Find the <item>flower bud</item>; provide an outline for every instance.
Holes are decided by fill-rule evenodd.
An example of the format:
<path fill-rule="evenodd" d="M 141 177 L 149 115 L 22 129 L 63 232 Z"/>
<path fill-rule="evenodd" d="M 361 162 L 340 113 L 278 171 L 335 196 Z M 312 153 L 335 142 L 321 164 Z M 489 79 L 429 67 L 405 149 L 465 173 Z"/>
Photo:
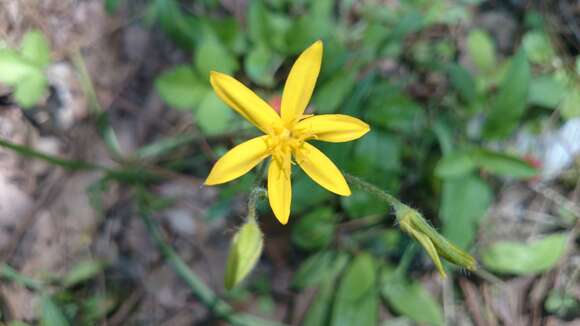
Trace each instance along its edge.
<path fill-rule="evenodd" d="M 450 242 L 440 234 L 423 218 L 419 212 L 405 205 L 400 205 L 396 210 L 396 216 L 402 230 L 410 235 L 421 244 L 431 258 L 442 277 L 447 276 L 439 257 L 443 257 L 447 261 L 470 270 L 475 270 L 477 264 L 475 259 L 470 255 Z"/>
<path fill-rule="evenodd" d="M 224 281 L 224 287 L 228 290 L 240 283 L 251 271 L 255 266 L 263 250 L 263 235 L 255 220 L 250 220 L 243 225 L 233 238 L 228 257 Z"/>

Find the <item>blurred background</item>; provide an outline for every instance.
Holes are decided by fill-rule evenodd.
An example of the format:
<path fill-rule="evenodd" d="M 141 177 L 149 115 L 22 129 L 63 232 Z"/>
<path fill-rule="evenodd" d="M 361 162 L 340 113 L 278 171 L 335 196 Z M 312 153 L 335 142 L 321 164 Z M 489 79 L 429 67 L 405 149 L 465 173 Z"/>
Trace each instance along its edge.
<path fill-rule="evenodd" d="M 573 0 L 429 0 L 253 0 L 4 0 L 0 6 L 0 325 L 11 325 L 575 325 L 580 323 L 580 268 L 579 239 L 580 195 L 580 2 Z M 358 190 L 349 197 L 337 197 L 312 182 L 300 169 L 294 170 L 292 214 L 288 226 L 279 226 L 265 200 L 260 201 L 258 214 L 265 248 L 250 278 L 231 291 L 223 289 L 224 270 L 231 239 L 247 215 L 246 201 L 255 177 L 252 172 L 234 182 L 216 187 L 201 186 L 213 163 L 230 148 L 258 132 L 220 101 L 210 88 L 208 74 L 212 69 L 233 75 L 277 108 L 285 78 L 297 55 L 319 38 L 324 41 L 324 61 L 309 111 L 316 114 L 341 113 L 361 118 L 371 125 L 371 132 L 358 141 L 339 144 L 317 144 L 341 169 L 373 183 L 421 211 L 442 234 L 477 258 L 480 270 L 474 273 L 448 266 L 448 278 L 442 279 L 421 247 L 400 231 L 388 206 Z"/>

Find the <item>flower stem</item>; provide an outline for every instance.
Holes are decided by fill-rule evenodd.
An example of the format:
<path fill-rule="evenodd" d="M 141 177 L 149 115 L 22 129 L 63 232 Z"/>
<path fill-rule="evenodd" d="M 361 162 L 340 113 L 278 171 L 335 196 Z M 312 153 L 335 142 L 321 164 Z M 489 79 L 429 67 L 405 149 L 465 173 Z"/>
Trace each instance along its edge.
<path fill-rule="evenodd" d="M 382 190 L 376 186 L 357 177 L 349 174 L 344 174 L 348 182 L 362 190 L 367 192 L 371 194 L 385 202 L 389 204 L 396 209 L 402 206 L 407 206 L 398 200 L 398 199 Z"/>

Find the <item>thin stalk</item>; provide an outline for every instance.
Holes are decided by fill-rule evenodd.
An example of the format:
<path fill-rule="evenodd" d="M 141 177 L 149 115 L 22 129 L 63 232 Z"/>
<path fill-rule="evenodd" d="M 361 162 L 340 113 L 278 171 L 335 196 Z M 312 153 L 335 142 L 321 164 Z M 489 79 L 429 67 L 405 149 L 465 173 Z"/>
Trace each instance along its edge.
<path fill-rule="evenodd" d="M 52 155 L 37 151 L 26 146 L 14 143 L 4 140 L 0 139 L 0 146 L 11 150 L 23 156 L 29 157 L 42 160 L 52 164 L 60 166 L 67 170 L 71 171 L 88 170 L 93 170 L 104 169 L 104 168 L 95 164 L 84 161 L 76 160 L 71 160 L 65 159 Z"/>
<path fill-rule="evenodd" d="M 172 266 L 177 275 L 190 287 L 195 297 L 217 317 L 235 326 L 270 325 L 284 325 L 275 322 L 271 322 L 251 315 L 236 313 L 231 306 L 217 296 L 186 264 L 165 240 L 158 227 L 149 214 L 142 212 L 140 216 L 149 234 L 150 234 L 159 250 L 168 263 Z"/>
<path fill-rule="evenodd" d="M 358 188 L 371 194 L 384 201 L 392 206 L 396 209 L 398 207 L 407 206 L 398 200 L 398 199 L 382 190 L 376 186 L 357 177 L 349 174 L 344 174 L 347 181 Z"/>

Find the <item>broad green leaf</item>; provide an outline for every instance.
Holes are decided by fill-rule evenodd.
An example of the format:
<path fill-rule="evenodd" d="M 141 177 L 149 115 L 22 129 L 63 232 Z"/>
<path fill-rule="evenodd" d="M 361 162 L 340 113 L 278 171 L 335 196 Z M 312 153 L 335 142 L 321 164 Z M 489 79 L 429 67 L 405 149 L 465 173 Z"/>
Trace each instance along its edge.
<path fill-rule="evenodd" d="M 198 109 L 194 114 L 197 123 L 205 135 L 215 135 L 222 134 L 232 129 L 232 124 L 233 112 L 216 96 L 214 92 L 208 92 L 200 104 Z"/>
<path fill-rule="evenodd" d="M 549 75 L 544 75 L 531 80 L 528 98 L 528 103 L 548 108 L 556 108 L 562 99 L 566 94 L 566 87 L 561 81 Z"/>
<path fill-rule="evenodd" d="M 271 87 L 275 85 L 274 75 L 276 71 L 282 63 L 282 58 L 264 45 L 259 45 L 251 50 L 245 58 L 244 63 L 244 67 L 247 74 L 255 83 L 261 86 Z"/>
<path fill-rule="evenodd" d="M 470 152 L 466 151 L 459 150 L 450 153 L 441 158 L 437 164 L 435 168 L 435 175 L 441 178 L 445 178 L 454 177 L 465 175 L 473 171 L 476 167 L 475 163 Z"/>
<path fill-rule="evenodd" d="M 488 172 L 499 175 L 517 178 L 530 178 L 535 176 L 538 174 L 538 170 L 528 162 L 524 160 L 511 155 L 492 151 L 484 149 L 477 149 L 472 152 L 472 157 L 476 164 Z"/>
<path fill-rule="evenodd" d="M 378 170 L 384 171 L 387 170 L 392 170 L 396 171 L 400 169 L 400 153 L 401 149 L 399 143 L 392 134 L 379 131 L 372 131 L 356 142 L 355 147 L 355 157 L 351 159 L 351 164 L 355 172 L 360 175 L 371 175 L 371 172 Z"/>
<path fill-rule="evenodd" d="M 331 31 L 333 27 L 331 21 L 324 19 L 315 19 L 310 15 L 304 15 L 293 21 L 286 34 L 286 47 L 290 53 L 295 54 L 299 53 L 305 49 L 317 40 L 325 38 Z"/>
<path fill-rule="evenodd" d="M 495 46 L 492 39 L 486 31 L 479 29 L 474 29 L 469 34 L 467 40 L 468 53 L 474 63 L 481 72 L 489 72 L 495 68 L 496 64 L 496 53 Z"/>
<path fill-rule="evenodd" d="M 86 260 L 78 263 L 72 267 L 72 268 L 64 278 L 63 283 L 64 287 L 70 287 L 89 280 L 97 275 L 102 272 L 105 266 L 103 262 L 96 260 Z"/>
<path fill-rule="evenodd" d="M 564 98 L 561 104 L 560 109 L 561 113 L 564 118 L 569 119 L 580 117 L 580 88 L 574 88 L 569 90 L 567 95 Z"/>
<path fill-rule="evenodd" d="M 26 33 L 21 43 L 21 53 L 23 57 L 40 68 L 44 67 L 49 64 L 50 60 L 50 49 L 48 41 L 44 35 L 44 34 L 39 31 L 33 31 Z"/>
<path fill-rule="evenodd" d="M 39 68 L 35 66 L 23 59 L 15 52 L 9 49 L 0 49 L 0 81 L 9 85 L 14 86 L 15 84 L 31 75 L 39 74 Z"/>
<path fill-rule="evenodd" d="M 336 326 L 367 325 L 371 326 L 377 324 L 378 320 L 378 292 L 376 288 L 377 279 L 376 274 L 376 265 L 372 256 L 366 253 L 362 253 L 355 257 L 345 272 L 341 280 L 336 293 L 332 310 L 331 322 L 330 325 Z"/>
<path fill-rule="evenodd" d="M 358 218 L 367 216 L 375 214 L 387 214 L 389 207 L 385 202 L 376 200 L 376 197 L 367 193 L 368 192 L 356 191 L 358 192 L 353 192 L 351 196 L 345 197 L 341 197 L 341 205 L 347 213 L 351 218 Z"/>
<path fill-rule="evenodd" d="M 306 326 L 314 326 L 327 325 L 332 305 L 333 294 L 335 289 L 335 278 L 326 278 L 323 282 L 318 291 L 316 297 L 310 305 L 310 307 L 305 315 L 301 325 Z"/>
<path fill-rule="evenodd" d="M 496 272 L 509 274 L 524 275 L 534 274 L 546 271 L 555 266 L 565 252 L 566 246 L 569 236 L 565 233 L 548 235 L 541 239 L 526 243 L 509 241 L 499 241 L 482 250 L 482 260 L 485 266 L 491 270 Z"/>
<path fill-rule="evenodd" d="M 371 106 L 367 112 L 366 119 L 371 122 L 388 129 L 410 134 L 415 133 L 423 128 L 425 121 L 424 113 L 421 106 L 402 93 L 396 93 L 394 94 L 387 94 L 373 99 Z"/>
<path fill-rule="evenodd" d="M 233 54 L 224 47 L 216 37 L 205 37 L 197 49 L 194 59 L 195 65 L 201 78 L 209 78 L 210 71 L 216 71 L 230 75 L 237 71 L 239 67 L 237 60 Z"/>
<path fill-rule="evenodd" d="M 247 47 L 247 42 L 245 33 L 242 30 L 239 21 L 233 17 L 227 17 L 229 18 L 213 19 L 205 19 L 205 26 L 206 30 L 209 29 L 208 33 L 215 35 L 227 48 L 237 54 L 241 54 L 245 52 Z"/>
<path fill-rule="evenodd" d="M 375 292 L 377 288 L 375 288 L 377 279 L 376 272 L 376 265 L 373 257 L 367 253 L 361 253 L 353 258 L 341 280 L 340 286 L 336 295 L 337 299 L 355 302 L 366 296 L 370 292 Z"/>
<path fill-rule="evenodd" d="M 513 58 L 510 67 L 499 86 L 498 93 L 494 99 L 484 127 L 483 133 L 486 138 L 503 138 L 510 135 L 517 126 L 526 109 L 528 90 L 530 82 L 530 67 L 524 51 L 520 50 Z"/>
<path fill-rule="evenodd" d="M 396 275 L 393 271 L 385 270 L 382 275 L 382 295 L 388 303 L 391 308 L 397 313 L 405 316 L 418 323 L 422 324 L 443 326 L 445 323 L 443 316 L 443 311 L 440 305 L 434 297 L 425 289 L 421 283 L 413 280 L 406 280 Z"/>
<path fill-rule="evenodd" d="M 341 272 L 348 262 L 348 255 L 342 252 L 328 251 L 321 251 L 311 256 L 302 263 L 295 274 L 293 275 L 292 286 L 295 288 L 301 289 L 317 285 L 330 278 L 334 278 Z"/>
<path fill-rule="evenodd" d="M 268 44 L 269 34 L 268 13 L 267 9 L 262 0 L 257 0 L 255 1 L 251 1 L 248 6 L 248 13 L 247 18 L 248 24 L 248 34 L 250 38 L 253 42 L 258 44 L 262 43 L 264 44 Z"/>
<path fill-rule="evenodd" d="M 468 70 L 457 64 L 450 64 L 447 68 L 451 83 L 458 92 L 462 100 L 466 103 L 470 104 L 476 101 L 477 94 L 477 90 L 475 82 L 472 76 Z"/>
<path fill-rule="evenodd" d="M 209 81 L 209 75 L 203 80 L 197 76 L 190 66 L 181 65 L 164 72 L 155 80 L 155 87 L 163 100 L 172 107 L 179 109 L 191 109 L 196 107 L 206 96 L 211 90 L 207 81 Z"/>
<path fill-rule="evenodd" d="M 461 248 L 467 249 L 474 239 L 480 220 L 484 217 L 492 199 L 492 191 L 489 185 L 476 176 L 469 175 L 444 180 L 442 187 L 441 201 L 439 215 L 443 225 L 442 231 L 444 236 L 450 241 Z"/>
<path fill-rule="evenodd" d="M 284 14 L 280 14 L 269 11 L 261 0 L 259 0 L 250 2 L 248 12 L 248 34 L 250 39 L 256 44 L 262 46 L 266 45 L 283 53 L 287 53 L 286 33 L 294 22 L 291 18 Z"/>
<path fill-rule="evenodd" d="M 195 49 L 195 42 L 200 38 L 200 29 L 198 25 L 198 19 L 186 16 L 180 8 L 179 3 L 175 0 L 156 0 L 151 5 L 149 14 L 154 18 L 156 18 L 164 31 L 178 44 L 188 50 Z"/>
<path fill-rule="evenodd" d="M 332 240 L 335 228 L 335 213 L 331 208 L 325 207 L 311 212 L 299 219 L 297 223 L 293 225 L 292 232 L 292 241 L 300 248 L 307 250 L 316 250 L 326 247 Z"/>
<path fill-rule="evenodd" d="M 41 326 L 66 326 L 70 324 L 64 314 L 51 297 L 45 294 L 41 299 L 41 320 L 40 322 Z"/>
<path fill-rule="evenodd" d="M 344 99 L 349 95 L 353 88 L 356 80 L 356 71 L 352 70 L 349 71 L 341 70 L 320 86 L 317 90 L 314 96 L 313 103 L 317 114 L 333 113 L 338 111 L 340 107 L 344 102 Z"/>
<path fill-rule="evenodd" d="M 523 48 L 524 48 L 530 61 L 534 63 L 542 64 L 549 63 L 555 56 L 555 52 L 550 43 L 549 38 L 544 32 L 538 31 L 530 31 L 525 34 L 522 41 Z"/>
<path fill-rule="evenodd" d="M 570 318 L 576 316 L 580 313 L 580 300 L 574 296 L 575 295 L 566 291 L 568 289 L 552 289 L 549 294 L 544 304 L 544 306 L 547 312 L 557 315 L 562 318 Z"/>
<path fill-rule="evenodd" d="M 21 80 L 15 84 L 14 97 L 16 103 L 25 108 L 29 108 L 35 105 L 41 99 L 45 92 L 48 83 L 46 77 L 39 71 L 30 74 L 25 78 Z"/>
<path fill-rule="evenodd" d="M 242 281 L 251 271 L 257 263 L 263 249 L 263 235 L 259 227 L 255 221 L 250 221 L 245 223 L 235 235 L 232 242 L 228 256 L 226 269 L 224 279 L 224 285 L 227 290 L 231 289 Z"/>

